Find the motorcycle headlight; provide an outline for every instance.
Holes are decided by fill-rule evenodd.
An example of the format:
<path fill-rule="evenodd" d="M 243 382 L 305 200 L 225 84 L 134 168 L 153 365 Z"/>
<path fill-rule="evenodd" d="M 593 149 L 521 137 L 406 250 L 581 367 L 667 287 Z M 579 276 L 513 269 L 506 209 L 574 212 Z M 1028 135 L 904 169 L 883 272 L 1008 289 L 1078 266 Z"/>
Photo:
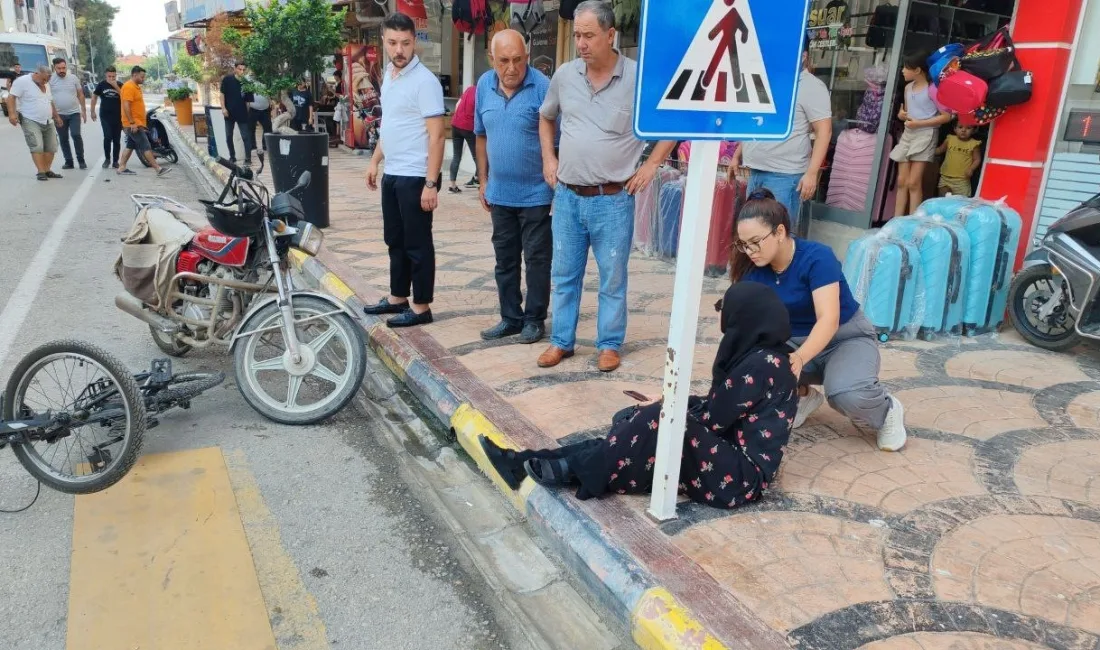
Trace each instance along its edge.
<path fill-rule="evenodd" d="M 322 246 L 324 236 L 322 231 L 309 222 L 300 222 L 298 226 L 299 231 L 294 237 L 292 241 L 293 246 L 311 256 L 316 256 L 319 252 Z"/>

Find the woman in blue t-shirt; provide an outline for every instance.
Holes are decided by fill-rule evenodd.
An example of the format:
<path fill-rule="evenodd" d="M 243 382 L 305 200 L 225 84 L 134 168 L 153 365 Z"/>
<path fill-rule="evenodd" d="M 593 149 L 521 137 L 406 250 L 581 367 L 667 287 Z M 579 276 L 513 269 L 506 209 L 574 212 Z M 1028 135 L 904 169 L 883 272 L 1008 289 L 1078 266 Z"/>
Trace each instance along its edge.
<path fill-rule="evenodd" d="M 790 218 L 785 207 L 765 188 L 752 193 L 737 217 L 735 242 L 731 263 L 732 282 L 749 281 L 762 283 L 774 289 L 789 311 L 792 329 L 790 365 L 799 382 L 800 401 L 792 428 L 797 428 L 827 399 L 831 406 L 858 424 L 878 430 L 878 445 L 881 450 L 898 451 L 906 442 L 902 404 L 878 382 L 880 357 L 874 329 L 853 297 L 838 260 L 829 247 L 813 241 L 797 239 L 790 234 Z M 816 389 L 812 385 L 824 385 L 824 395 Z"/>

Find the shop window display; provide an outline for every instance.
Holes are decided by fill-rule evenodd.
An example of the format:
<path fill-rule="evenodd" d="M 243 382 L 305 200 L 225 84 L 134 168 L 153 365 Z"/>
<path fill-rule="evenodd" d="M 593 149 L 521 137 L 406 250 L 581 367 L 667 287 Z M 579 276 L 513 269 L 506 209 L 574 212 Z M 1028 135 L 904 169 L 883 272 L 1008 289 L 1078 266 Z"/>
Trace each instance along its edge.
<path fill-rule="evenodd" d="M 888 158 L 904 127 L 895 117 L 902 101 L 904 82 L 899 70 L 904 53 L 934 50 L 945 43 L 980 39 L 1007 23 L 1014 7 L 1014 0 L 847 0 L 817 0 L 811 7 L 808 31 L 810 42 L 810 62 L 813 73 L 826 83 L 831 95 L 834 119 L 832 142 L 813 209 L 813 218 L 830 220 L 861 228 L 880 224 L 894 214 L 897 166 Z M 940 162 L 928 166 L 925 194 L 932 197 L 937 192 Z M 953 130 L 953 124 L 942 126 L 936 143 L 942 143 Z M 978 128 L 972 137 L 985 141 L 987 128 Z"/>

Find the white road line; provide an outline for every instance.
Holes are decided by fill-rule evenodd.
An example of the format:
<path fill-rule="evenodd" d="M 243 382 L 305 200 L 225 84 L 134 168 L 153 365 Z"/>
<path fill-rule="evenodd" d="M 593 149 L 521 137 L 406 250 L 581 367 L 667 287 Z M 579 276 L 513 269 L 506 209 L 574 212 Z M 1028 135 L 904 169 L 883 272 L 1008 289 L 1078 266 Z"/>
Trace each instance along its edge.
<path fill-rule="evenodd" d="M 63 240 L 77 213 L 89 193 L 101 170 L 102 158 L 91 166 L 91 171 L 73 195 L 51 227 L 38 251 L 25 270 L 23 275 L 0 315 L 0 368 L 6 359 L 26 317 L 31 309 Z"/>

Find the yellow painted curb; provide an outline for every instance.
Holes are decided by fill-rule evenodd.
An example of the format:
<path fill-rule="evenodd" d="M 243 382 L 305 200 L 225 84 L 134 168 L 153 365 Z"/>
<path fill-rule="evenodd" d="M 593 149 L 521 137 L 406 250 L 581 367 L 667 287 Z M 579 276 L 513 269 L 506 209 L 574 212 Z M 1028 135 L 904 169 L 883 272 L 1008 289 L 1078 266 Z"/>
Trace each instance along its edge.
<path fill-rule="evenodd" d="M 479 435 L 484 435 L 499 446 L 513 449 L 517 449 L 492 422 L 479 411 L 465 403 L 460 405 L 451 418 L 451 425 L 455 432 L 458 440 L 464 449 L 475 461 L 485 475 L 489 477 L 520 513 L 526 513 L 526 501 L 536 485 L 529 477 L 525 479 L 518 490 L 513 491 L 501 477 L 486 456 L 477 439 Z"/>
<path fill-rule="evenodd" d="M 674 649 L 711 650 L 727 650 L 727 647 L 707 632 L 704 626 L 692 617 L 690 611 L 683 607 L 667 589 L 656 587 L 646 591 L 636 606 L 632 616 L 632 635 L 636 644 L 644 650 L 670 650 Z"/>
<path fill-rule="evenodd" d="M 328 270 L 321 279 L 320 284 L 322 288 L 330 294 L 342 301 L 346 301 L 351 297 L 355 295 L 354 291 L 336 275 Z"/>

